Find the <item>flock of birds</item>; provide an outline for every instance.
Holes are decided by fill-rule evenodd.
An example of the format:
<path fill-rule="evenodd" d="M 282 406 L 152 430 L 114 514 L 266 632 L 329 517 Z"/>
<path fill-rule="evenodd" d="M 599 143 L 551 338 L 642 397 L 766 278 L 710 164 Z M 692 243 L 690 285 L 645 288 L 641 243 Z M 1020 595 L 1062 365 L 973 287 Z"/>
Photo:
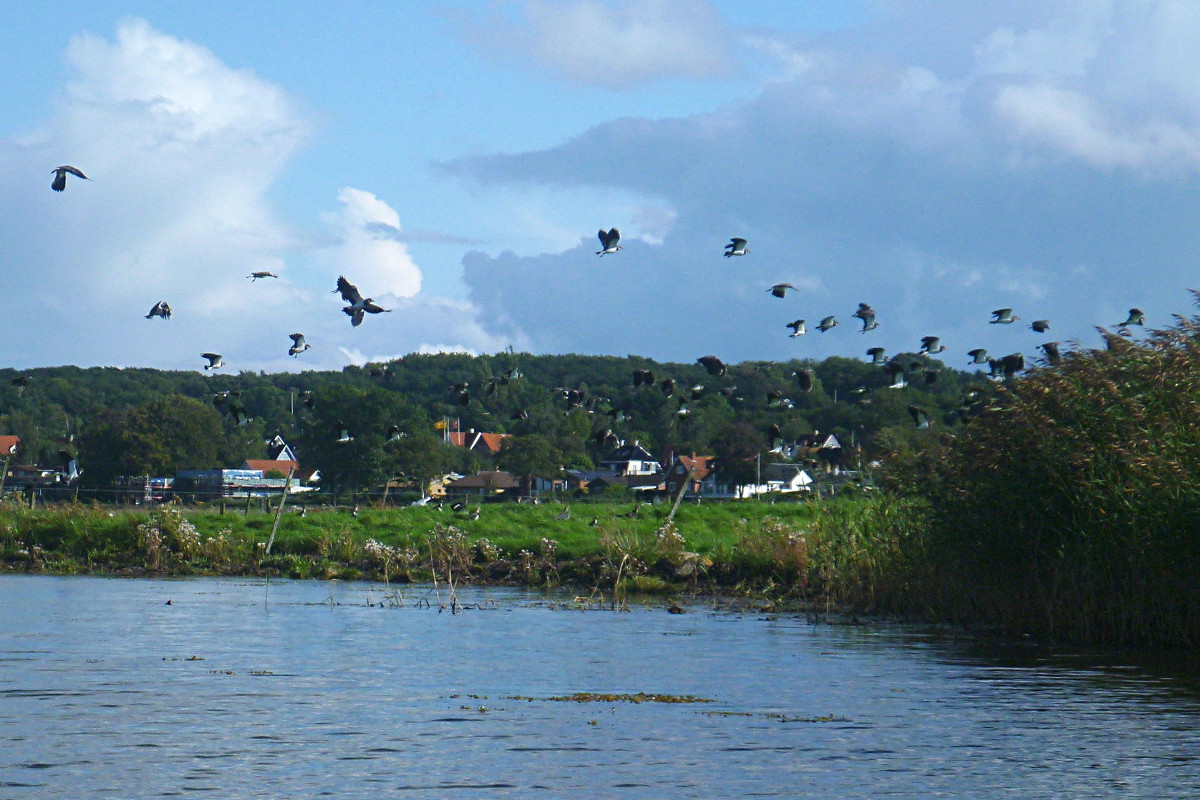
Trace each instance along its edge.
<path fill-rule="evenodd" d="M 884 348 L 875 345 L 865 351 L 871 363 L 880 366 L 891 379 L 891 388 L 906 387 L 918 369 L 925 384 L 935 383 L 938 371 L 920 362 L 887 356 Z M 343 276 L 339 276 L 334 291 L 345 304 L 341 310 L 350 318 L 352 327 L 360 326 L 368 314 L 390 313 Z M 981 347 L 966 351 L 970 365 L 987 365 L 990 379 L 1005 380 L 1026 368 L 1024 356 L 1019 352 L 996 358 Z M 655 386 L 668 397 L 679 397 L 678 416 L 688 415 L 687 402 L 705 391 L 701 385 L 684 392 L 670 377 L 658 381 L 649 370 L 634 370 L 633 387 Z M 249 420 L 234 391 L 216 394 L 213 402 L 234 417 L 240 425 Z M 623 249 L 619 229 L 598 230 L 599 256 L 614 255 Z M 880 328 L 877 311 L 863 301 L 851 315 L 862 323 L 858 333 L 865 334 Z M 596 411 L 600 398 L 586 399 L 580 390 L 557 387 L 569 409 L 578 407 Z M 64 192 L 68 176 L 90 180 L 79 168 L 65 164 L 53 170 L 52 190 Z M 724 257 L 744 257 L 751 252 L 746 238 L 732 237 L 724 247 Z M 948 349 L 936 335 L 922 337 L 918 353 L 924 355 L 940 354 Z M 724 376 L 728 368 L 715 354 L 697 359 L 712 376 Z M 1144 324 L 1144 314 L 1139 308 L 1131 308 L 1126 319 L 1115 326 L 1120 333 Z M 288 356 L 297 357 L 312 347 L 303 333 L 292 332 Z M 521 375 L 516 369 L 487 380 L 483 392 L 490 395 L 499 387 Z M 993 310 L 990 324 L 1009 325 L 1020 319 L 1010 307 Z M 145 318 L 171 320 L 173 311 L 166 299 L 155 303 Z M 1057 364 L 1062 360 L 1058 342 L 1048 341 L 1039 345 L 1048 364 Z M 205 372 L 218 370 L 227 365 L 220 353 L 202 352 Z M 793 373 L 800 391 L 812 391 L 814 374 L 806 368 Z M 783 299 L 797 290 L 793 284 L 780 281 L 767 290 L 773 297 Z M 460 406 L 469 405 L 472 395 L 466 383 L 449 387 Z M 785 324 L 792 339 L 808 334 L 807 320 L 795 319 Z M 813 328 L 823 335 L 839 325 L 838 316 L 830 314 L 822 318 Z M 929 427 L 929 413 L 912 405 L 908 409 L 917 427 Z M 767 396 L 767 406 L 791 408 L 793 402 L 776 391 Z M 353 442 L 353 434 L 339 421 L 334 441 Z M 1037 318 L 1028 327 L 1039 335 L 1050 331 L 1050 321 Z M 279 277 L 276 273 L 263 270 L 245 276 L 252 282 Z M 597 432 L 597 441 L 617 441 L 611 429 Z M 19 376 L 12 382 L 20 394 L 28 383 L 28 376 Z M 736 397 L 737 387 L 727 386 L 719 390 L 730 398 Z M 625 412 L 608 408 L 615 421 L 620 421 Z M 388 432 L 389 442 L 404 435 L 396 429 Z M 769 433 L 773 445 L 779 437 L 777 425 Z M 523 411 L 514 412 L 513 419 L 521 419 Z M 311 408 L 311 396 L 304 399 Z"/>
<path fill-rule="evenodd" d="M 902 388 L 910 384 L 914 372 L 920 371 L 920 379 L 927 385 L 936 382 L 938 370 L 919 361 L 887 356 L 885 348 L 873 345 L 864 352 L 871 364 L 880 366 L 891 380 L 890 388 Z M 1006 380 L 1025 369 L 1025 357 L 1019 351 L 1000 357 L 990 356 L 984 347 L 966 351 L 969 365 L 987 365 L 989 379 Z M 861 301 L 851 316 L 860 321 L 859 333 L 865 334 L 880 328 L 877 311 L 867 303 Z M 611 255 L 622 249 L 619 231 L 616 227 L 598 232 L 601 247 L 597 255 Z M 1128 335 L 1131 326 L 1144 326 L 1145 313 L 1135 306 L 1129 310 L 1126 319 L 1113 325 L 1120 334 Z M 918 355 L 936 355 L 948 350 L 939 336 L 929 335 L 921 338 Z M 750 253 L 747 239 L 734 236 L 724 248 L 724 257 L 740 257 Z M 1062 356 L 1057 340 L 1038 344 L 1047 364 L 1061 364 Z M 1020 319 L 1011 308 L 1000 308 L 991 312 L 990 324 L 1011 325 Z M 930 417 L 925 409 L 911 404 L 907 410 L 918 428 L 924 429 L 930 427 Z M 709 355 L 697 360 L 713 375 L 724 375 L 727 367 L 715 356 Z M 814 375 L 810 369 L 803 369 L 792 373 L 801 391 L 812 391 Z M 800 318 L 785 323 L 791 339 L 808 333 L 808 320 Z M 775 298 L 785 299 L 789 291 L 797 291 L 795 284 L 779 281 L 766 290 Z M 956 413 L 964 419 L 968 408 L 976 407 L 981 393 L 970 389 Z M 824 335 L 840 324 L 835 314 L 823 316 L 813 329 Z M 654 376 L 646 370 L 635 370 L 634 387 L 654 384 Z M 1048 319 L 1035 319 L 1027 327 L 1038 335 L 1047 333 L 1051 326 Z M 791 407 L 791 401 L 774 393 L 768 393 L 767 404 Z M 666 379 L 658 385 L 670 397 L 675 391 L 674 381 Z M 768 433 L 774 449 L 782 439 L 777 425 Z M 868 390 L 861 388 L 854 391 L 858 403 L 870 402 L 864 396 Z M 725 387 L 721 391 L 730 397 L 736 395 L 736 387 Z M 678 414 L 687 415 L 686 405 L 681 402 Z"/>

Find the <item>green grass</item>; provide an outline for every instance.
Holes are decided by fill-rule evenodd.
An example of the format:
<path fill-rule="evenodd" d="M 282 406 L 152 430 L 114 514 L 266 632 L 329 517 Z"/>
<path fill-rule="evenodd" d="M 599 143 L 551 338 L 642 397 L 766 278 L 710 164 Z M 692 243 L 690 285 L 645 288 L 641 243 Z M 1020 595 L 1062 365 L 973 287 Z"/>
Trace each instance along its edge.
<path fill-rule="evenodd" d="M 877 498 L 773 504 L 753 501 L 680 505 L 673 525 L 665 525 L 669 504 L 641 505 L 634 516 L 632 503 L 544 504 L 538 505 L 484 504 L 479 519 L 431 508 L 362 509 L 356 516 L 345 510 L 313 509 L 302 517 L 290 509 L 282 516 L 271 553 L 264 552 L 275 519 L 273 513 L 165 508 L 139 512 L 83 506 L 46 507 L 33 510 L 15 506 L 0 506 L 0 565 L 10 570 L 132 572 L 176 574 L 279 574 L 298 578 L 361 577 L 388 580 L 465 580 L 572 586 L 589 591 L 671 594 L 712 591 L 758 594 L 826 607 L 852 602 L 882 608 L 879 569 L 888 557 L 871 549 L 892 544 L 868 535 L 886 500 Z"/>

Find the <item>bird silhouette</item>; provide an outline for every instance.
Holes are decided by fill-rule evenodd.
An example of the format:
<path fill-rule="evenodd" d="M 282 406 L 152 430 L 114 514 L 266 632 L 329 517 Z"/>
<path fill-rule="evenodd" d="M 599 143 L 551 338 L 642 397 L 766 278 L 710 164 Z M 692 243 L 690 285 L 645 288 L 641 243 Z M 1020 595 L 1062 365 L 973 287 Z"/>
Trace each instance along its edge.
<path fill-rule="evenodd" d="M 85 180 L 90 180 L 82 171 L 75 167 L 70 165 L 62 165 L 51 171 L 55 176 L 51 186 L 54 191 L 61 192 L 66 188 L 67 176 L 69 174 Z"/>
<path fill-rule="evenodd" d="M 794 285 L 790 283 L 779 283 L 774 285 L 767 290 L 769 292 L 775 297 L 780 298 L 784 298 L 788 289 L 796 290 L 795 289 Z"/>
<path fill-rule="evenodd" d="M 876 321 L 877 315 L 875 311 L 872 307 L 865 303 L 859 302 L 857 310 L 851 315 L 861 320 L 862 324 L 860 334 L 880 327 Z"/>
<path fill-rule="evenodd" d="M 1125 321 L 1116 324 L 1119 329 L 1125 329 L 1133 325 L 1144 326 L 1144 313 L 1140 308 L 1130 308 L 1127 317 Z"/>
<path fill-rule="evenodd" d="M 921 338 L 921 344 L 919 352 L 923 354 L 936 354 L 944 351 L 946 347 L 940 343 L 940 338 L 936 336 L 926 336 Z"/>
<path fill-rule="evenodd" d="M 727 367 L 716 355 L 706 355 L 696 360 L 703 366 L 709 374 L 717 377 L 724 376 L 727 372 Z"/>
<path fill-rule="evenodd" d="M 201 357 L 208 360 L 208 364 L 204 366 L 204 370 L 216 370 L 226 365 L 220 354 L 208 352 L 201 354 Z"/>
<path fill-rule="evenodd" d="M 866 351 L 866 354 L 872 358 L 872 364 L 881 365 L 886 362 L 885 349 L 877 346 L 871 348 Z"/>
<path fill-rule="evenodd" d="M 1034 331 L 1038 333 L 1044 333 L 1050 329 L 1050 325 L 1049 320 L 1036 320 L 1031 323 L 1029 327 Z"/>
<path fill-rule="evenodd" d="M 839 324 L 835 317 L 831 315 L 823 318 L 817 326 L 818 330 L 823 333 L 831 329 Z"/>
<path fill-rule="evenodd" d="M 813 389 L 814 383 L 814 374 L 812 370 L 807 368 L 803 368 L 794 372 L 794 376 L 801 391 L 809 392 Z"/>
<path fill-rule="evenodd" d="M 350 304 L 343 308 L 343 312 L 352 318 L 352 326 L 356 327 L 361 324 L 366 313 L 376 314 L 381 313 L 390 313 L 391 309 L 385 309 L 374 302 L 373 298 L 363 296 L 356 286 L 340 275 L 337 282 L 337 287 L 334 292 L 340 293 L 343 300 Z"/>
<path fill-rule="evenodd" d="M 598 237 L 602 246 L 601 250 L 595 252 L 601 256 L 608 254 L 613 254 L 624 248 L 619 244 L 621 236 L 619 231 L 615 226 L 607 231 L 600 229 L 598 233 Z"/>
<path fill-rule="evenodd" d="M 656 382 L 654 373 L 650 370 L 646 369 L 634 369 L 632 373 L 634 387 L 647 386 L 652 386 Z"/>
<path fill-rule="evenodd" d="M 981 348 L 977 348 L 967 352 L 967 354 L 971 359 L 970 364 L 982 364 L 987 363 L 988 359 L 986 349 Z"/>
<path fill-rule="evenodd" d="M 992 311 L 993 319 L 988 322 L 991 324 L 1010 324 L 1016 321 L 1020 317 L 1013 315 L 1011 308 L 1002 308 Z"/>
<path fill-rule="evenodd" d="M 270 271 L 254 271 L 247 276 L 253 282 L 259 279 L 270 278 L 278 278 L 278 275 Z"/>
<path fill-rule="evenodd" d="M 295 357 L 311 348 L 310 344 L 306 342 L 304 334 L 297 332 L 289 334 L 292 344 L 288 350 L 288 356 Z"/>
<path fill-rule="evenodd" d="M 1043 352 L 1047 363 L 1053 366 L 1060 364 L 1062 359 L 1058 346 L 1058 342 L 1047 342 L 1038 346 Z"/>
<path fill-rule="evenodd" d="M 908 405 L 907 410 L 915 425 L 919 429 L 927 429 L 931 426 L 928 412 L 924 409 L 914 405 Z"/>
<path fill-rule="evenodd" d="M 169 304 L 164 300 L 156 303 L 145 317 L 147 319 L 151 319 L 156 316 L 161 317 L 166 320 L 170 319 L 172 315 L 172 310 Z"/>
<path fill-rule="evenodd" d="M 785 327 L 791 328 L 793 332 L 789 336 L 793 338 L 800 336 L 805 335 L 806 331 L 804 319 L 798 319 L 785 325 Z"/>
<path fill-rule="evenodd" d="M 724 257 L 743 256 L 751 252 L 747 246 L 747 240 L 739 237 L 733 237 L 729 244 L 725 245 Z"/>

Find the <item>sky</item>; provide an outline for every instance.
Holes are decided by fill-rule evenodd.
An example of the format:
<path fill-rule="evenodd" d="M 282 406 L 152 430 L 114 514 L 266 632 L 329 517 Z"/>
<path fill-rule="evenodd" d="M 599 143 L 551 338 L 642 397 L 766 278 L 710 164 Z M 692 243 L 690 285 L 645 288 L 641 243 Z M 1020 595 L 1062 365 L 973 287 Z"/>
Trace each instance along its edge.
<path fill-rule="evenodd" d="M 1189 0 L 813 0 L 785 4 L 688 0 L 515 0 L 384 3 L 69 0 L 6 9 L 0 33 L 0 185 L 0 365 L 22 369 L 63 364 L 200 369 L 204 351 L 223 353 L 229 372 L 334 369 L 418 352 L 634 354 L 686 362 L 711 352 L 730 362 L 915 351 L 924 335 L 941 336 L 946 364 L 966 368 L 970 348 L 1032 356 L 1044 340 L 1093 346 L 1135 306 L 1155 328 L 1193 311 L 1200 191 L 1200 5 Z M 333 288 L 341 274 L 389 310 L 352 327 Z M 51 192 L 52 169 L 72 164 L 90 177 Z M 622 251 L 598 257 L 597 229 L 620 228 Z M 877 309 L 879 328 L 862 334 L 851 315 L 860 301 Z M 294 359 L 286 354 L 291 332 L 303 332 L 313 347 Z M 747 256 L 724 259 L 723 247 L 734 235 L 749 240 Z M 1020 319 L 1012 325 L 989 325 L 992 311 L 1008 306 Z M 162 299 L 175 310 L 171 320 L 144 317 Z M 806 318 L 809 332 L 793 339 L 785 325 Z M 767 290 L 786 281 L 797 288 L 779 300 Z M 812 329 L 829 314 L 840 324 L 825 334 Z M 1051 321 L 1046 335 L 1027 328 L 1035 318 Z M 258 269 L 280 277 L 250 281 Z"/>

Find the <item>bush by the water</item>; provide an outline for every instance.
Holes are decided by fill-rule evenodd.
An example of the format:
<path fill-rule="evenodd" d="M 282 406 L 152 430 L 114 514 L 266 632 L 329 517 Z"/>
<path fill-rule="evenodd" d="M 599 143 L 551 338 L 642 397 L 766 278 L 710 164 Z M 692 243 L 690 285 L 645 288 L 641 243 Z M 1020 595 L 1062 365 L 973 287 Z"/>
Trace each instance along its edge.
<path fill-rule="evenodd" d="M 923 446 L 897 454 L 890 471 L 890 486 L 928 501 L 930 529 L 914 559 L 925 567 L 919 600 L 939 615 L 1086 642 L 1173 646 L 1200 645 L 1200 317 L 1178 318 L 1174 327 L 1149 333 L 1143 341 L 1101 330 L 1107 347 L 1066 352 L 1060 364 L 1043 366 L 998 388 L 979 414 L 953 435 L 932 433 Z"/>

